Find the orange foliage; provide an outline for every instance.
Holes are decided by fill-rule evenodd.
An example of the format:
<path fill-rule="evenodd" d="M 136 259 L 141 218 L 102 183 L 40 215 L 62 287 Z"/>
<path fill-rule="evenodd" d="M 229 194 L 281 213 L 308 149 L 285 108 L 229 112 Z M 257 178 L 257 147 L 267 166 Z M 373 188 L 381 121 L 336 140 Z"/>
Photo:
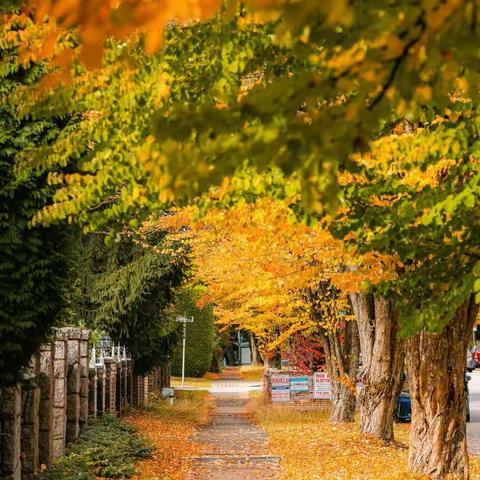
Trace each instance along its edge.
<path fill-rule="evenodd" d="M 146 437 L 154 444 L 155 448 L 152 458 L 141 462 L 136 467 L 137 473 L 131 480 L 138 480 L 158 478 L 167 478 L 171 480 L 184 480 L 190 468 L 190 458 L 201 453 L 201 446 L 195 443 L 191 437 L 195 432 L 197 426 L 206 422 L 210 411 L 210 405 L 207 392 L 194 392 L 177 398 L 173 407 L 169 407 L 164 404 L 154 400 L 149 410 L 134 410 L 126 420 L 132 424 Z"/>
<path fill-rule="evenodd" d="M 44 86 L 52 86 L 59 81 L 69 81 L 69 67 L 77 51 L 81 61 L 89 67 L 100 67 L 103 57 L 103 47 L 107 38 L 126 38 L 131 35 L 143 35 L 146 51 L 151 53 L 157 50 L 162 42 L 165 29 L 170 22 L 183 23 L 200 20 L 211 16 L 220 8 L 221 0 L 92 0 L 30 0 L 24 4 L 21 17 L 34 21 L 35 27 L 20 34 L 26 37 L 19 43 L 26 46 L 19 49 L 19 53 L 23 62 L 48 60 L 60 68 L 55 73 L 45 77 Z M 80 40 L 80 50 L 71 45 L 66 49 L 63 41 L 72 30 Z M 5 14 L 1 16 L 2 24 L 18 20 L 18 15 Z"/>
<path fill-rule="evenodd" d="M 343 294 L 336 302 L 335 310 L 347 310 L 345 293 L 361 290 L 362 281 L 376 283 L 392 275 L 392 259 L 369 254 L 362 257 L 346 250 L 342 242 L 333 238 L 324 225 L 309 226 L 296 222 L 289 207 L 283 202 L 269 198 L 262 198 L 251 204 L 239 204 L 228 210 L 211 209 L 200 221 L 192 221 L 196 211 L 192 206 L 176 215 L 163 218 L 160 224 L 181 236 L 188 236 L 193 250 L 193 258 L 196 274 L 208 287 L 199 303 L 215 303 L 218 323 L 225 326 L 235 325 L 254 333 L 260 342 L 260 348 L 264 354 L 297 333 L 313 331 L 319 326 L 310 318 L 310 308 L 304 295 L 305 289 L 313 287 L 321 280 L 329 279 Z"/>

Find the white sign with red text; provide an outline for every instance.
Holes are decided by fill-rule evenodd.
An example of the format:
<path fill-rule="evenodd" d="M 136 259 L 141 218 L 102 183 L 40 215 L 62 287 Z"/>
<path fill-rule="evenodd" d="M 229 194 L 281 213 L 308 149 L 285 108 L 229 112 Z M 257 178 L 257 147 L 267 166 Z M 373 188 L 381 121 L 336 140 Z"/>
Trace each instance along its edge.
<path fill-rule="evenodd" d="M 290 401 L 290 391 L 289 386 L 290 384 L 288 375 L 273 375 L 271 378 L 271 398 L 273 403 L 285 403 Z"/>
<path fill-rule="evenodd" d="M 327 372 L 315 372 L 314 375 L 314 399 L 330 399 L 332 390 L 331 383 L 328 376 Z"/>

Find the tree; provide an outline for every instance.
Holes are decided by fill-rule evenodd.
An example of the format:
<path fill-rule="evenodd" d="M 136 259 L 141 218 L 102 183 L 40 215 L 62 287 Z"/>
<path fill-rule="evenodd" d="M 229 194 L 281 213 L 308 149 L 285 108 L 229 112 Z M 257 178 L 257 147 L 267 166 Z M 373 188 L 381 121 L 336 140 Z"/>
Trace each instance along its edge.
<path fill-rule="evenodd" d="M 167 362 L 180 339 L 178 329 L 172 309 L 176 299 L 177 292 L 186 280 L 189 268 L 188 253 L 179 242 L 169 243 L 164 232 L 144 230 L 141 235 L 122 235 L 118 242 L 105 246 L 104 235 L 93 234 L 76 241 L 76 248 L 80 250 L 76 255 L 77 261 L 73 272 L 76 291 L 70 297 L 70 310 L 77 311 L 77 317 L 89 326 L 98 330 L 108 332 L 115 341 L 125 345 L 135 361 L 134 365 L 135 371 L 141 374 L 148 372 L 151 368 Z"/>
<path fill-rule="evenodd" d="M 439 477 L 451 472 L 468 478 L 468 463 L 465 429 L 465 354 L 478 307 L 472 295 L 476 275 L 478 220 L 472 209 L 477 201 L 473 189 L 478 177 L 477 154 L 476 117 L 469 118 L 467 111 L 465 117 L 456 121 L 439 119 L 414 131 L 384 136 L 375 143 L 370 154 L 359 159 L 365 167 L 365 182 L 350 184 L 348 197 L 349 213 L 338 221 L 337 228 L 350 232 L 350 240 L 361 250 L 395 253 L 400 260 L 398 280 L 383 286 L 380 291 L 394 299 L 403 331 L 411 336 L 406 339 L 406 361 L 412 395 L 413 409 L 410 461 L 412 469 Z M 424 156 L 425 151 L 432 152 L 432 156 Z"/>
<path fill-rule="evenodd" d="M 359 393 L 360 417 L 360 431 L 377 437 L 387 441 L 393 441 L 393 420 L 398 397 L 403 386 L 404 360 L 404 354 L 403 341 L 398 338 L 398 312 L 392 301 L 385 298 L 380 295 L 366 292 L 356 292 L 349 295 L 359 330 L 360 348 L 362 359 L 362 365 L 360 373 L 360 389 Z"/>
<path fill-rule="evenodd" d="M 359 330 L 355 320 L 346 318 L 347 311 L 338 311 L 342 304 L 339 300 L 340 292 L 332 284 L 330 280 L 322 280 L 310 290 L 308 296 L 310 301 L 311 315 L 319 324 L 319 333 L 326 359 L 326 365 L 332 385 L 332 408 L 331 419 L 335 422 L 353 422 L 356 404 L 356 387 L 360 355 L 360 345 Z M 365 411 L 363 402 L 361 404 L 361 417 L 362 423 L 370 412 Z M 343 302 L 343 308 L 349 308 Z"/>
<path fill-rule="evenodd" d="M 194 322 L 187 324 L 185 376 L 202 377 L 209 369 L 212 363 L 215 333 L 213 305 L 205 305 L 201 307 L 196 306 L 200 295 L 198 291 L 193 288 L 185 288 L 178 296 L 175 306 L 175 314 L 182 315 L 193 316 Z M 172 365 L 172 373 L 176 375 L 180 375 L 182 370 L 182 344 L 179 342 L 173 356 Z"/>
<path fill-rule="evenodd" d="M 391 289 L 379 293 L 404 300 L 399 308 L 401 332 L 423 336 L 447 328 L 460 312 L 473 307 L 469 296 L 479 290 L 476 246 L 470 241 L 478 236 L 475 210 L 478 194 L 475 107 L 478 100 L 476 59 L 478 40 L 479 10 L 472 1 L 447 1 L 393 2 L 386 7 L 382 2 L 252 2 L 247 5 L 260 8 L 256 18 L 265 12 L 278 18 L 273 38 L 278 43 L 284 43 L 299 61 L 300 69 L 293 72 L 286 69 L 230 103 L 224 102 L 228 108 L 197 102 L 172 108 L 156 119 L 156 138 L 160 140 L 162 155 L 140 155 L 141 170 L 152 171 L 155 164 L 167 165 L 168 177 L 157 183 L 172 198 L 191 196 L 235 171 L 240 159 L 248 158 L 261 167 L 275 163 L 288 173 L 295 169 L 303 180 L 303 203 L 311 212 L 335 208 L 344 200 L 357 202 L 351 212 L 358 222 L 335 230 L 341 237 L 353 230 L 357 235 L 352 242 L 360 249 L 399 255 L 404 265 L 399 265 L 401 276 Z M 417 186 L 409 189 L 395 173 L 388 175 L 379 167 L 374 173 L 378 175 L 373 194 L 366 204 L 356 193 L 355 185 L 339 191 L 337 170 L 356 175 L 362 168 L 351 153 L 370 149 L 379 135 L 389 137 L 394 149 L 383 143 L 383 151 L 391 164 L 397 156 L 407 160 L 403 169 L 413 174 L 405 176 Z M 52 207 L 49 215 L 39 215 L 37 219 L 64 218 L 70 214 L 90 223 L 93 218 L 85 214 L 84 192 L 97 197 L 106 182 L 105 177 L 89 182 L 75 176 L 70 187 L 63 191 L 63 199 L 72 199 L 67 212 Z M 444 461 L 435 458 L 430 466 L 425 459 L 411 460 L 415 470 L 443 475 L 451 473 L 469 476 L 463 440 L 446 442 Z M 448 168 L 446 186 L 424 188 L 415 181 L 415 176 L 454 158 L 453 168 Z M 429 131 L 401 140 L 389 135 L 391 124 L 406 117 L 413 123 L 429 124 Z M 63 17 L 81 28 L 92 21 L 75 15 L 78 5 L 73 3 L 65 9 L 75 14 Z M 447 385 L 452 392 L 451 399 L 460 398 L 459 380 Z M 426 442 L 434 449 L 433 423 L 428 423 Z M 462 431 L 462 414 L 448 419 Z M 471 315 L 459 314 L 464 320 L 460 330 L 466 332 Z M 119 202 L 125 206 L 136 196 L 127 194 Z M 385 207 L 383 195 L 395 195 Z M 371 186 L 367 183 L 362 195 L 365 200 Z M 428 336 L 433 343 L 442 336 Z M 429 396 L 428 387 L 419 394 Z M 459 172 L 461 181 L 456 180 L 454 172 Z M 447 378 L 440 370 L 438 378 Z"/>
<path fill-rule="evenodd" d="M 69 118 L 56 116 L 52 118 L 32 117 L 23 118 L 17 114 L 22 100 L 15 97 L 16 91 L 24 85 L 36 85 L 49 70 L 44 63 L 31 63 L 23 64 L 20 52 L 22 45 L 17 42 L 1 43 L 0 55 L 0 211 L 0 384 L 14 383 L 28 365 L 33 354 L 42 342 L 46 340 L 62 309 L 62 297 L 66 284 L 66 264 L 65 243 L 69 234 L 68 229 L 57 226 L 47 228 L 43 226 L 30 227 L 30 219 L 51 200 L 54 190 L 47 182 L 46 175 L 31 174 L 20 180 L 16 177 L 17 157 L 41 146 L 47 146 L 56 140 L 69 123 Z M 2 38 L 14 35 L 18 30 L 31 28 L 31 22 L 24 18 L 19 18 L 1 26 L 0 34 Z"/>
<path fill-rule="evenodd" d="M 334 397 L 332 415 L 333 421 L 352 421 L 355 409 L 355 387 L 359 357 L 358 331 L 349 311 L 347 292 L 356 290 L 360 281 L 368 279 L 376 283 L 387 274 L 386 263 L 382 269 L 380 260 L 354 258 L 319 225 L 310 227 L 293 222 L 292 213 L 286 203 L 259 195 L 254 203 L 238 205 L 225 210 L 212 209 L 189 229 L 185 229 L 193 212 L 189 210 L 164 219 L 174 228 L 191 238 L 195 272 L 209 286 L 203 301 L 215 303 L 219 324 L 225 328 L 233 326 L 251 332 L 259 340 L 263 357 L 272 357 L 278 348 L 299 334 L 317 336 L 322 343 L 326 358 L 327 369 L 332 380 Z M 217 191 L 214 195 L 220 203 L 229 203 L 228 197 L 239 193 L 233 189 L 219 200 Z M 358 266 L 350 270 L 343 268 L 345 264 Z M 393 421 L 393 411 L 390 426 Z"/>

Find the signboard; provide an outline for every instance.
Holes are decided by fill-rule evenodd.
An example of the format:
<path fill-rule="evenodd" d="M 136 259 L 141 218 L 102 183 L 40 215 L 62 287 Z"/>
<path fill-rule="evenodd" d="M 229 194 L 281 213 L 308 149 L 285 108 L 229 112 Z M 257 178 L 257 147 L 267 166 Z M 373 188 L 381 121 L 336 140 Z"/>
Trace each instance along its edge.
<path fill-rule="evenodd" d="M 271 395 L 272 404 L 273 403 L 285 403 L 290 401 L 290 390 L 287 388 L 272 388 Z"/>
<path fill-rule="evenodd" d="M 290 383 L 290 379 L 288 375 L 284 375 L 280 374 L 281 375 L 272 375 L 271 380 L 272 389 L 273 388 L 277 387 L 284 388 L 289 388 Z"/>
<path fill-rule="evenodd" d="M 328 376 L 327 372 L 315 372 L 314 375 L 314 399 L 331 399 L 331 383 Z"/>
<path fill-rule="evenodd" d="M 290 392 L 289 388 L 290 384 L 288 375 L 278 374 L 280 375 L 272 375 L 271 380 L 271 395 L 272 403 L 285 403 L 290 401 Z"/>
<path fill-rule="evenodd" d="M 309 377 L 306 376 L 302 377 L 291 377 L 290 380 L 290 390 L 293 392 L 307 392 L 309 391 L 308 386 L 308 378 Z"/>

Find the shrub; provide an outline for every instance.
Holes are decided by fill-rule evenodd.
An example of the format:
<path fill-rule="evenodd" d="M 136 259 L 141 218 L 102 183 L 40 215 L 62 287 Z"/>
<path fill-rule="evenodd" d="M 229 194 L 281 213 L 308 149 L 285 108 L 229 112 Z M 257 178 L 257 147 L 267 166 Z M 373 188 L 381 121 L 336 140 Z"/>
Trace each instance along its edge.
<path fill-rule="evenodd" d="M 141 459 L 150 458 L 154 449 L 145 439 L 138 435 L 136 428 L 110 416 L 94 420 L 85 428 L 79 441 L 69 446 L 65 456 L 56 459 L 52 468 L 41 473 L 40 480 L 93 480 L 98 477 L 107 478 L 131 478 L 135 473 L 135 463 Z"/>
<path fill-rule="evenodd" d="M 185 375 L 192 377 L 202 377 L 208 370 L 211 365 L 214 345 L 214 331 L 215 333 L 213 306 L 209 304 L 200 309 L 196 304 L 200 295 L 194 289 L 185 289 L 179 295 L 176 305 L 176 314 L 181 315 L 194 316 L 194 323 L 187 323 L 186 356 Z M 172 371 L 173 375 L 181 375 L 182 365 L 182 342 L 179 342 L 172 359 Z M 180 329 L 184 327 L 179 325 Z"/>

